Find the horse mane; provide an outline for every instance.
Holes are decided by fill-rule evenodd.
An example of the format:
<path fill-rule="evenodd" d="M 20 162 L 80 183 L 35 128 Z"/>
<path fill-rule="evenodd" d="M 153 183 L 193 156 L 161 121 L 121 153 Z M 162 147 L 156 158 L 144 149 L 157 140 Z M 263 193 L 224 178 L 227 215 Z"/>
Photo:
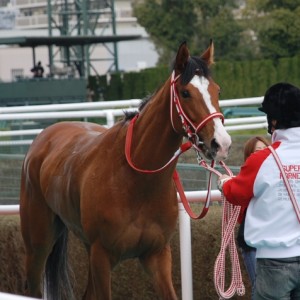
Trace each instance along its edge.
<path fill-rule="evenodd" d="M 125 122 L 130 120 L 134 118 L 138 113 L 138 111 L 124 111 L 125 118 L 124 116 L 123 120 L 124 124 Z"/>
<path fill-rule="evenodd" d="M 139 104 L 138 111 L 124 111 L 125 116 L 124 120 L 125 122 L 132 119 L 133 118 L 140 112 L 143 110 L 146 105 L 152 98 L 156 93 L 156 92 L 152 94 L 147 96 L 141 100 L 141 103 Z"/>
<path fill-rule="evenodd" d="M 190 56 L 188 60 L 187 64 L 183 72 L 180 77 L 181 79 L 181 83 L 184 85 L 188 84 L 195 75 L 203 76 L 207 78 L 210 74 L 210 70 L 207 65 L 206 61 L 199 57 L 195 56 Z M 139 106 L 138 111 L 124 111 L 125 116 L 124 121 L 125 122 L 135 117 L 139 112 L 143 110 L 146 105 L 157 92 L 159 89 L 156 92 L 143 98 Z"/>

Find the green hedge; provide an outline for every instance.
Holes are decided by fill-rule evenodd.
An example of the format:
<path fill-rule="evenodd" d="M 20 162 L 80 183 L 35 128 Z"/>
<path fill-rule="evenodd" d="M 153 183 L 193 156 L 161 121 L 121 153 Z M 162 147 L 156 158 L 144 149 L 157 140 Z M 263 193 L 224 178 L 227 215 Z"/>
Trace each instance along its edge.
<path fill-rule="evenodd" d="M 230 62 L 232 61 L 221 61 L 216 63 L 213 67 L 213 78 L 221 86 L 221 99 L 229 99 L 262 96 L 270 85 L 280 81 L 285 81 L 300 86 L 300 55 L 290 58 L 283 58 L 276 61 L 268 60 L 244 61 Z M 89 79 L 89 86 L 94 90 L 95 94 L 94 100 L 117 100 L 141 98 L 153 93 L 157 89 L 165 82 L 170 75 L 170 69 L 167 67 L 158 67 L 143 70 L 139 72 L 118 73 L 114 73 L 109 76 L 91 76 Z"/>

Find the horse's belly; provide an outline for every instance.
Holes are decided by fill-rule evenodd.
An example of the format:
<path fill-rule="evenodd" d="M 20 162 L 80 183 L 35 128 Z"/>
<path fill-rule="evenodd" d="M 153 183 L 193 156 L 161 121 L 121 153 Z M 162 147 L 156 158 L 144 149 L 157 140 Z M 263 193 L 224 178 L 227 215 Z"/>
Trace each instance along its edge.
<path fill-rule="evenodd" d="M 174 215 L 168 217 L 168 221 L 162 223 L 146 218 L 143 220 L 135 220 L 129 223 L 125 222 L 110 222 L 110 224 L 103 222 L 103 224 L 98 224 L 98 232 L 100 232 L 101 242 L 105 248 L 110 250 L 117 257 L 121 259 L 125 259 L 139 257 L 146 254 L 163 249 L 170 240 L 177 224 L 177 215 L 175 212 Z"/>
<path fill-rule="evenodd" d="M 165 247 L 165 246 L 169 241 L 171 237 L 165 230 L 165 228 L 162 228 L 156 224 L 153 224 L 148 228 L 140 231 L 138 237 L 134 240 L 132 244 L 132 248 L 128 247 L 125 252 L 127 256 L 132 257 L 137 257 L 153 251 L 156 251 Z M 122 243 L 125 247 L 132 234 L 131 229 L 126 236 L 122 239 Z"/>

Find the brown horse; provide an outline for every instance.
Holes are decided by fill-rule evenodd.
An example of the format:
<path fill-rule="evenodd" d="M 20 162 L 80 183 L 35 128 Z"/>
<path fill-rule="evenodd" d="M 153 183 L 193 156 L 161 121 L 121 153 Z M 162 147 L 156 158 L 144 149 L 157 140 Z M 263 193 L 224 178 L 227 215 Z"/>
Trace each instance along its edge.
<path fill-rule="evenodd" d="M 158 91 L 139 107 L 138 119 L 133 113 L 126 113 L 124 118 L 109 129 L 95 124 L 80 122 L 64 122 L 53 125 L 44 130 L 33 142 L 24 160 L 22 174 L 20 207 L 21 227 L 26 249 L 26 277 L 27 295 L 34 297 L 42 297 L 41 284 L 45 269 L 46 281 L 47 299 L 74 299 L 66 266 L 66 241 L 68 230 L 73 231 L 85 244 L 89 257 L 89 277 L 84 299 L 111 299 L 111 270 L 119 261 L 130 258 L 138 258 L 145 269 L 152 278 L 156 290 L 161 299 L 177 299 L 172 282 L 170 240 L 175 229 L 178 215 L 178 202 L 172 177 L 176 164 L 176 159 L 167 163 L 180 146 L 184 136 L 188 136 L 192 143 L 209 158 L 224 160 L 227 156 L 231 141 L 230 137 L 224 129 L 218 103 L 219 87 L 210 76 L 209 67 L 213 61 L 213 44 L 199 57 L 191 57 L 184 42 L 179 48 L 176 58 L 172 75 Z M 156 168 L 158 172 L 150 172 Z"/>

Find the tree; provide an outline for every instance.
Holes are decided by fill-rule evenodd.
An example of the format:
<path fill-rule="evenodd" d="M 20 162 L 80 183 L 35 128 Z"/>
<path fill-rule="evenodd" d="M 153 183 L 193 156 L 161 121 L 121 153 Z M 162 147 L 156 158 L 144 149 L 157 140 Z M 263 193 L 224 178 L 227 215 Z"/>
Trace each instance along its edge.
<path fill-rule="evenodd" d="M 300 23 L 299 17 L 300 13 L 300 0 L 253 0 L 248 2 L 248 11 L 252 10 L 252 16 L 257 13 L 256 22 L 252 22 L 252 28 L 256 33 L 258 40 L 261 56 L 265 58 L 277 59 L 283 57 L 288 57 L 293 56 L 299 53 L 300 47 L 299 39 Z"/>
<path fill-rule="evenodd" d="M 159 62 L 162 63 L 168 62 L 169 58 L 175 54 L 181 42 L 187 41 L 190 48 L 193 35 L 195 30 L 194 21 L 196 18 L 194 11 L 194 7 L 193 0 L 187 0 L 183 1 L 179 0 L 163 0 L 161 1 L 151 0 L 139 2 L 136 1 L 134 7 L 134 13 L 137 17 L 138 21 L 147 31 L 155 45 L 160 57 Z"/>
<path fill-rule="evenodd" d="M 216 52 L 216 58 L 228 58 L 226 59 L 238 58 L 240 52 L 235 51 L 240 41 L 243 29 L 235 19 L 232 12 L 236 0 L 153 0 L 135 1 L 134 4 L 134 13 L 137 18 L 139 23 L 145 28 L 155 45 L 160 57 L 159 63 L 165 63 L 169 62 L 169 58 L 173 57 L 182 41 L 186 40 L 192 53 L 196 53 L 203 50 L 208 46 L 210 39 L 214 40 Z"/>
<path fill-rule="evenodd" d="M 268 57 L 277 59 L 281 57 L 286 57 L 293 56 L 299 53 L 300 47 L 299 39 L 300 23 L 299 19 L 300 7 L 296 9 L 296 13 L 290 10 L 281 8 L 273 11 L 265 18 L 265 26 L 261 27 L 258 33 L 260 43 L 260 47 L 264 57 Z"/>
<path fill-rule="evenodd" d="M 253 3 L 256 8 L 258 12 L 269 12 L 282 8 L 284 8 L 292 11 L 293 10 L 300 6 L 300 0 L 253 0 L 255 1 L 252 0 L 252 5 L 253 7 Z"/>
<path fill-rule="evenodd" d="M 215 55 L 217 59 L 220 58 L 229 60 L 233 59 L 239 59 L 240 51 L 235 51 L 239 46 L 239 41 L 240 43 L 242 29 L 240 25 L 234 20 L 231 10 L 229 8 L 225 8 L 214 16 L 207 18 L 204 23 L 200 21 L 198 27 L 199 28 L 198 33 L 201 38 L 198 39 L 198 43 L 195 44 L 197 48 L 203 47 L 209 39 L 213 39 L 215 46 Z"/>

